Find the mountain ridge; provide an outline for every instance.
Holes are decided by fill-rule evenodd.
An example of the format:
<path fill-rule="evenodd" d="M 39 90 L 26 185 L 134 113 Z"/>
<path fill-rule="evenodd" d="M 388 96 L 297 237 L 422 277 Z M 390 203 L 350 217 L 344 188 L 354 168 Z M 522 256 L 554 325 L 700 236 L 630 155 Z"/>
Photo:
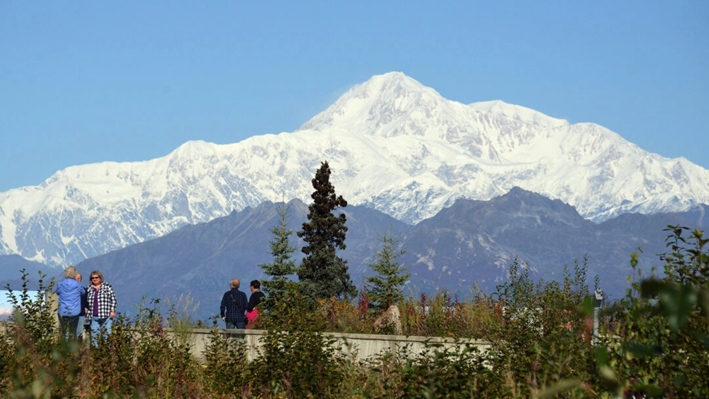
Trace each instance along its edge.
<path fill-rule="evenodd" d="M 467 104 L 451 101 L 401 72 L 379 75 L 349 90 L 332 105 L 292 132 L 255 136 L 234 144 L 219 145 L 200 141 L 189 141 L 164 157 L 141 162 L 120 163 L 108 162 L 70 167 L 56 173 L 39 186 L 18 188 L 0 194 L 0 254 L 19 254 L 25 258 L 58 266 L 78 261 L 164 235 L 184 225 L 200 223 L 269 201 L 297 199 L 308 203 L 311 189 L 310 180 L 322 161 L 327 160 L 331 167 L 333 185 L 350 203 L 376 209 L 406 223 L 415 224 L 452 205 L 459 198 L 487 200 L 500 196 L 515 186 L 572 204 L 582 216 L 598 223 L 627 212 L 653 213 L 685 210 L 698 204 L 709 203 L 709 171 L 682 159 L 668 159 L 646 152 L 609 130 L 592 123 L 572 124 L 526 108 L 497 101 Z"/>
<path fill-rule="evenodd" d="M 529 269 L 533 279 L 563 280 L 564 267 L 571 269 L 576 262 L 586 263 L 589 285 L 598 274 L 601 285 L 611 298 L 620 298 L 627 287 L 626 276 L 633 274 L 629 264 L 630 254 L 643 247 L 639 266 L 646 272 L 660 261 L 655 255 L 665 251 L 666 228 L 670 223 L 700 228 L 705 226 L 707 206 L 701 206 L 686 212 L 648 215 L 628 214 L 600 223 L 594 223 L 581 217 L 570 205 L 516 187 L 504 195 L 488 201 L 460 199 L 434 216 L 415 225 L 407 225 L 379 211 L 361 206 L 351 206 L 341 209 L 347 216 L 347 248 L 338 254 L 348 262 L 350 274 L 356 286 L 361 289 L 365 277 L 372 274 L 369 264 L 375 261 L 375 253 L 381 249 L 381 234 L 390 231 L 396 239 L 396 246 L 406 252 L 397 260 L 408 267 L 412 277 L 404 290 L 415 298 L 419 292 L 431 293 L 446 290 L 463 298 L 472 296 L 478 288 L 489 294 L 507 278 L 510 265 L 515 261 Z M 288 206 L 287 228 L 294 232 L 290 238 L 296 262 L 300 260 L 303 242 L 295 234 L 307 218 L 308 206 L 297 198 L 287 204 L 267 202 L 203 223 L 184 226 L 164 236 L 85 260 L 75 265 L 80 271 L 101 270 L 117 291 L 120 311 L 130 313 L 135 305 L 146 299 L 176 298 L 188 294 L 203 307 L 199 316 L 206 319 L 216 313 L 217 305 L 231 278 L 237 277 L 244 281 L 265 278 L 258 264 L 272 262 L 268 243 L 274 238 L 269 229 L 279 223 L 278 208 Z"/>

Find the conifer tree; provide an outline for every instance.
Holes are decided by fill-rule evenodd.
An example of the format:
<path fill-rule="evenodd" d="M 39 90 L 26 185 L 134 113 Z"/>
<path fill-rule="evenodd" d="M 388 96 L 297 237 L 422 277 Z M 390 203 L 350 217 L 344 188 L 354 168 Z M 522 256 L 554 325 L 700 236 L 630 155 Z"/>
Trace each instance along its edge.
<path fill-rule="evenodd" d="M 377 253 L 375 262 L 368 265 L 377 275 L 370 277 L 366 277 L 368 296 L 374 309 L 380 311 L 386 310 L 391 305 L 403 301 L 404 295 L 402 290 L 404 285 L 409 278 L 410 274 L 405 266 L 395 260 L 406 252 L 403 250 L 395 251 L 396 239 L 393 235 L 393 231 L 390 230 L 379 237 L 382 247 Z"/>
<path fill-rule="evenodd" d="M 308 220 L 302 226 L 302 230 L 296 234 L 304 240 L 305 244 L 302 249 L 305 256 L 299 269 L 298 274 L 301 288 L 306 295 L 312 299 L 328 298 L 334 296 L 339 298 L 346 299 L 356 296 L 357 292 L 356 288 L 351 281 L 346 260 L 341 259 L 335 251 L 346 249 L 345 240 L 347 231 L 345 214 L 334 215 L 333 211 L 347 206 L 347 201 L 341 196 L 337 196 L 334 188 L 329 181 L 331 172 L 326 160 L 317 171 L 311 182 L 315 190 L 311 196 L 313 202 L 309 207 Z"/>
<path fill-rule="evenodd" d="M 272 305 L 274 300 L 281 298 L 285 298 L 289 291 L 293 290 L 296 284 L 287 278 L 297 272 L 297 267 L 293 258 L 292 258 L 296 248 L 291 245 L 289 239 L 293 232 L 287 228 L 288 209 L 284 203 L 277 211 L 280 218 L 279 224 L 269 230 L 272 234 L 273 238 L 270 242 L 270 247 L 273 258 L 273 262 L 259 265 L 271 279 L 262 281 L 262 285 L 267 296 L 265 307 Z"/>

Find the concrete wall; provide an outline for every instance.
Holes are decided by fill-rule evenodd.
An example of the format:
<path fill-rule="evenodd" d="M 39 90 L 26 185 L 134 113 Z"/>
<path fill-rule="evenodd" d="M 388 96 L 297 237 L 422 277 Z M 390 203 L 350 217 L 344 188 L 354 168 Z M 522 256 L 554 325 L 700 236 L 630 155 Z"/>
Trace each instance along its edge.
<path fill-rule="evenodd" d="M 482 340 L 462 339 L 456 340 L 449 338 L 393 335 L 332 333 L 323 333 L 337 339 L 340 349 L 347 354 L 356 354 L 357 360 L 364 360 L 385 352 L 395 352 L 406 346 L 409 354 L 414 355 L 421 353 L 428 347 L 435 346 L 443 348 L 460 348 L 460 345 L 469 344 L 477 348 L 482 352 L 486 351 L 492 345 L 488 342 Z M 244 341 L 246 345 L 249 359 L 253 360 L 258 354 L 258 349 L 261 345 L 259 341 L 268 331 L 262 330 L 236 330 L 220 330 L 220 333 L 230 338 Z M 212 329 L 194 329 L 189 340 L 192 356 L 201 361 L 205 360 L 204 354 L 212 333 Z M 87 332 L 84 332 L 84 342 L 88 345 L 90 338 Z M 173 333 L 170 329 L 165 329 L 165 333 L 169 336 Z M 4 323 L 0 323 L 0 331 L 4 329 Z"/>
<path fill-rule="evenodd" d="M 487 341 L 466 339 L 455 340 L 448 338 L 392 335 L 362 334 L 324 333 L 336 338 L 342 351 L 348 354 L 356 354 L 356 359 L 363 360 L 387 351 L 394 352 L 406 346 L 409 353 L 415 355 L 425 350 L 427 346 L 435 345 L 443 347 L 454 348 L 458 345 L 469 344 L 484 352 L 491 346 Z M 253 359 L 258 355 L 259 339 L 268 332 L 264 330 L 236 330 L 223 330 L 219 332 L 231 338 L 242 340 L 246 343 L 249 359 Z M 210 338 L 212 330 L 208 329 L 194 329 L 192 336 L 191 345 L 192 353 L 197 359 L 204 360 L 204 353 Z M 168 328 L 166 331 L 169 335 L 171 332 Z"/>
<path fill-rule="evenodd" d="M 46 299 L 51 308 L 52 314 L 54 315 L 56 328 L 59 329 L 60 325 L 58 313 L 58 305 L 59 307 L 58 295 L 54 292 L 49 292 L 47 293 L 47 297 Z"/>

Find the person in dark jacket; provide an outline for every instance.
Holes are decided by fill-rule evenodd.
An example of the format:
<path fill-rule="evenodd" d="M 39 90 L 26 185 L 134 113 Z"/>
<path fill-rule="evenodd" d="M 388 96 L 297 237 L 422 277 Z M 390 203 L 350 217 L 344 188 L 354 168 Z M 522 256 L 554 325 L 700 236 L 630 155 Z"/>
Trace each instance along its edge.
<path fill-rule="evenodd" d="M 232 279 L 230 283 L 230 290 L 224 293 L 220 306 L 220 315 L 226 324 L 226 329 L 244 329 L 246 326 L 246 321 L 245 312 L 247 305 L 247 299 L 246 294 L 238 289 L 240 285 L 240 279 Z"/>
<path fill-rule="evenodd" d="M 74 266 L 68 266 L 64 271 L 64 279 L 57 284 L 56 291 L 58 298 L 58 309 L 57 309 L 60 325 L 60 331 L 62 339 L 76 339 L 77 330 L 81 309 L 81 296 L 85 294 L 85 289 L 76 279 L 76 270 Z"/>
<path fill-rule="evenodd" d="M 252 328 L 255 326 L 256 320 L 258 316 L 258 311 L 257 307 L 265 296 L 260 289 L 260 282 L 257 280 L 252 280 L 250 284 L 251 295 L 246 310 L 247 310 L 246 315 L 248 322 L 247 328 Z"/>

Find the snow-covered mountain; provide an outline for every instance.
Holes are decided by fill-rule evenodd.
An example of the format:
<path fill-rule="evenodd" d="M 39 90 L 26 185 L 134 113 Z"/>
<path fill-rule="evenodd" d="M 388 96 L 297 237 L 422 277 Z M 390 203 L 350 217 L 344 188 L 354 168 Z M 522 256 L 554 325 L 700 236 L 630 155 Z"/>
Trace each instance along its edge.
<path fill-rule="evenodd" d="M 464 104 L 446 99 L 402 73 L 394 72 L 374 77 L 348 91 L 333 104 L 294 132 L 255 136 L 235 144 L 219 145 L 199 141 L 187 142 L 165 157 L 142 162 L 122 163 L 108 162 L 76 166 L 59 171 L 39 186 L 25 187 L 0 193 L 0 254 L 15 254 L 52 265 L 72 263 L 168 233 L 183 225 L 207 221 L 269 200 L 275 202 L 292 199 L 310 202 L 311 180 L 321 161 L 328 160 L 333 173 L 330 180 L 349 203 L 377 209 L 407 223 L 416 223 L 453 204 L 457 198 L 485 200 L 505 194 L 514 186 L 568 203 L 587 219 L 602 221 L 626 212 L 654 213 L 685 210 L 694 205 L 709 203 L 709 171 L 682 159 L 669 159 L 647 152 L 605 128 L 592 123 L 570 124 L 527 108 L 498 101 Z"/>

